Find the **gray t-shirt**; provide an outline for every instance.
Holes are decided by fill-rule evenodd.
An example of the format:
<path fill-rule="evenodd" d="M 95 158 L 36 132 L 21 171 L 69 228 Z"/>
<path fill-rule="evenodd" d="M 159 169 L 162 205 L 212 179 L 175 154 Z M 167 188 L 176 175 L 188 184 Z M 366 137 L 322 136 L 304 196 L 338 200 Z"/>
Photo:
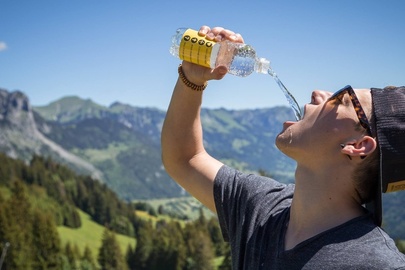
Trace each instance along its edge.
<path fill-rule="evenodd" d="M 289 212 L 294 190 L 294 185 L 285 185 L 268 178 L 250 174 L 245 174 L 224 165 L 218 173 L 215 180 L 214 189 L 215 202 L 222 231 L 225 240 L 230 242 L 232 253 L 233 269 L 308 269 L 312 270 L 323 269 L 405 269 L 405 255 L 399 252 L 393 240 L 380 228 L 374 225 L 369 215 L 356 218 L 311 238 L 299 244 L 291 250 L 284 251 L 284 238 L 289 218 Z"/>

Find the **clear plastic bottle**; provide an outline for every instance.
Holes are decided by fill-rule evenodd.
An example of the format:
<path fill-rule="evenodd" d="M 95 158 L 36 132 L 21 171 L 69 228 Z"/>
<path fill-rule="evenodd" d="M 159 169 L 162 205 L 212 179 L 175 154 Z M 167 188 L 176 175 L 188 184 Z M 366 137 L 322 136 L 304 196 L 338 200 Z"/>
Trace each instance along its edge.
<path fill-rule="evenodd" d="M 259 73 L 268 74 L 270 67 L 270 61 L 264 58 L 258 58 L 255 51 L 250 45 L 239 43 L 234 43 L 229 41 L 217 42 L 208 40 L 198 35 L 198 31 L 185 28 L 179 28 L 176 33 L 172 38 L 172 44 L 170 48 L 170 53 L 175 56 L 183 60 L 204 66 L 214 68 L 220 65 L 224 65 L 228 67 L 228 73 L 242 77 L 248 76 L 255 71 Z"/>

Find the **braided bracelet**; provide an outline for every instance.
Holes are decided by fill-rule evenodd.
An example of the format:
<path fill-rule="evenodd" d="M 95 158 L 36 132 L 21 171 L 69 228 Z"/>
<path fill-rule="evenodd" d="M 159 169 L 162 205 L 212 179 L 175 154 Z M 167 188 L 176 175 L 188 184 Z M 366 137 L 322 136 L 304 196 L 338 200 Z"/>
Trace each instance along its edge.
<path fill-rule="evenodd" d="M 178 70 L 179 76 L 183 83 L 188 87 L 195 91 L 204 91 L 208 84 L 208 82 L 206 82 L 202 85 L 197 85 L 189 81 L 186 77 L 183 71 L 181 63 L 178 68 Z"/>

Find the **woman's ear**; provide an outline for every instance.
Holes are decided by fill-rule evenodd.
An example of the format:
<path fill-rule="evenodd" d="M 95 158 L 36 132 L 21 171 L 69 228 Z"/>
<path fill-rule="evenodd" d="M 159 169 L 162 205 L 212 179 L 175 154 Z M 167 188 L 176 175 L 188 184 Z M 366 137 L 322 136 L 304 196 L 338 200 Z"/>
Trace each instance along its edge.
<path fill-rule="evenodd" d="M 352 157 L 364 157 L 370 154 L 376 149 L 377 145 L 377 143 L 375 139 L 369 136 L 365 136 L 357 140 L 351 141 L 344 145 L 342 148 L 341 152 L 346 155 L 348 155 Z"/>

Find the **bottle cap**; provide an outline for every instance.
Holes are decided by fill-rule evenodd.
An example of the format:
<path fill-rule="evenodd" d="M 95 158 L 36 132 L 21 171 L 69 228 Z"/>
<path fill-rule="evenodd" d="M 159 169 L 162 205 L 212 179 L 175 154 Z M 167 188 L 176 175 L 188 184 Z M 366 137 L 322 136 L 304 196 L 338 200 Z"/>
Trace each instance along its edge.
<path fill-rule="evenodd" d="M 259 58 L 257 62 L 256 61 L 256 66 L 255 68 L 256 72 L 266 74 L 268 74 L 270 67 L 270 61 L 264 58 Z"/>

